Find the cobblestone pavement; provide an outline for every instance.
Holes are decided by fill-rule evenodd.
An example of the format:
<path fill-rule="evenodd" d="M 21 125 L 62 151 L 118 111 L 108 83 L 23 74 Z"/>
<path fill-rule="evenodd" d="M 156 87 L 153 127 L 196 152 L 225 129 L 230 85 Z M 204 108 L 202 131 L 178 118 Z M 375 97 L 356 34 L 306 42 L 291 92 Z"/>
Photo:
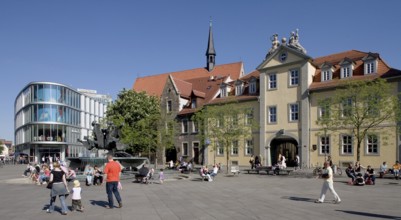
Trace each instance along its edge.
<path fill-rule="evenodd" d="M 104 208 L 107 198 L 104 186 L 83 186 L 83 203 L 85 207 L 85 212 L 68 212 L 68 216 L 62 216 L 59 209 L 49 215 L 46 211 L 49 202 L 49 190 L 42 186 L 34 185 L 21 175 L 26 166 L 21 165 L 0 167 L 0 189 L 1 195 L 0 218 L 5 220 L 16 219 L 118 219 L 183 219 L 228 219 L 232 220 L 241 219 L 363 219 L 401 219 L 401 181 L 392 179 L 378 179 L 376 185 L 362 186 L 351 186 L 346 184 L 348 179 L 344 177 L 336 177 L 334 186 L 342 200 L 342 204 L 332 204 L 333 196 L 328 192 L 325 204 L 317 204 L 313 202 L 319 195 L 323 180 L 312 178 L 308 178 L 303 175 L 279 176 L 248 174 L 242 173 L 238 176 L 227 176 L 220 173 L 213 182 L 202 182 L 197 174 L 181 175 L 177 172 L 165 172 L 168 179 L 164 184 L 145 184 L 133 183 L 131 178 L 122 180 L 123 189 L 121 193 L 123 200 L 124 208 L 109 210 Z M 67 204 L 71 207 L 71 198 L 67 198 Z M 60 207 L 58 198 L 55 206 Z"/>

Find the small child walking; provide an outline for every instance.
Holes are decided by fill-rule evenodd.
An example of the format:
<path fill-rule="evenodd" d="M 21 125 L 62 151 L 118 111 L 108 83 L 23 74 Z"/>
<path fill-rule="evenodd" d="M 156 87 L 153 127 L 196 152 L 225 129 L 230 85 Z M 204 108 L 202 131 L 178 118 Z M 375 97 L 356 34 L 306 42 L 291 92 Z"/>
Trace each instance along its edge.
<path fill-rule="evenodd" d="M 76 211 L 77 210 L 82 212 L 84 211 L 84 207 L 82 206 L 81 199 L 81 189 L 79 180 L 74 180 L 73 185 L 74 183 L 74 187 L 72 189 L 72 211 Z"/>
<path fill-rule="evenodd" d="M 159 178 L 160 184 L 163 184 L 165 178 L 164 175 L 163 169 L 160 169 L 159 174 Z"/>

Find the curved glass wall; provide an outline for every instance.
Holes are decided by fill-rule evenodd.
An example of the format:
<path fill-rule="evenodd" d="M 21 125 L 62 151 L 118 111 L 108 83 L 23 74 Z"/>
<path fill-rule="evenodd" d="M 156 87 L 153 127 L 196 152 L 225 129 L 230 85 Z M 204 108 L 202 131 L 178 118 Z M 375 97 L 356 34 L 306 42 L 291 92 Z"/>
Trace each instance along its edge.
<path fill-rule="evenodd" d="M 108 105 L 111 101 L 111 97 L 97 94 L 91 90 L 76 90 L 62 84 L 43 82 L 35 82 L 27 85 L 18 95 L 15 101 L 15 142 L 17 151 L 23 151 L 36 160 L 44 156 L 55 155 L 66 157 L 86 156 L 90 153 L 77 141 L 90 134 L 92 120 L 98 120 L 103 117 Z"/>

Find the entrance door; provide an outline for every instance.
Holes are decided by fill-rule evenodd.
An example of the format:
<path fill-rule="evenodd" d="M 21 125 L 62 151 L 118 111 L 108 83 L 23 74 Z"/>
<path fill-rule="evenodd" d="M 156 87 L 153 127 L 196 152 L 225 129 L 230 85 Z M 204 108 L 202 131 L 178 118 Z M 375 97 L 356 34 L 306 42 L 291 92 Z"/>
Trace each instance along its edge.
<path fill-rule="evenodd" d="M 199 164 L 199 144 L 200 143 L 197 142 L 193 143 L 194 157 L 194 162 L 195 164 Z"/>
<path fill-rule="evenodd" d="M 298 153 L 298 147 L 297 149 L 298 144 L 296 140 L 294 139 L 274 139 L 271 143 L 271 154 L 272 164 L 276 164 L 278 160 L 278 155 L 281 154 L 286 158 L 286 163 L 288 167 L 293 167 L 295 164 L 294 159 L 295 161 L 295 157 Z"/>

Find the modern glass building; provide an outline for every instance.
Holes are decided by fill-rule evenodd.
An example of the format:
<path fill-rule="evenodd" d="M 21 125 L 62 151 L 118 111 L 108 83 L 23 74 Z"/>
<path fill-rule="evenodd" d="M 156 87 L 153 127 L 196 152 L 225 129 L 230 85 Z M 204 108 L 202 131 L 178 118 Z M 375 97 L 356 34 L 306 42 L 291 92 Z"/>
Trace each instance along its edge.
<path fill-rule="evenodd" d="M 112 100 L 111 96 L 99 94 L 94 90 L 75 89 L 65 85 L 51 82 L 32 82 L 27 85 L 18 95 L 15 101 L 15 151 L 28 154 L 30 162 L 39 162 L 43 159 L 48 160 L 50 156 L 54 162 L 57 158 L 64 161 L 66 157 L 76 157 L 89 156 L 90 152 L 77 140 L 79 139 L 84 140 L 85 136 L 91 135 L 91 123 L 104 117 L 108 106 Z"/>

